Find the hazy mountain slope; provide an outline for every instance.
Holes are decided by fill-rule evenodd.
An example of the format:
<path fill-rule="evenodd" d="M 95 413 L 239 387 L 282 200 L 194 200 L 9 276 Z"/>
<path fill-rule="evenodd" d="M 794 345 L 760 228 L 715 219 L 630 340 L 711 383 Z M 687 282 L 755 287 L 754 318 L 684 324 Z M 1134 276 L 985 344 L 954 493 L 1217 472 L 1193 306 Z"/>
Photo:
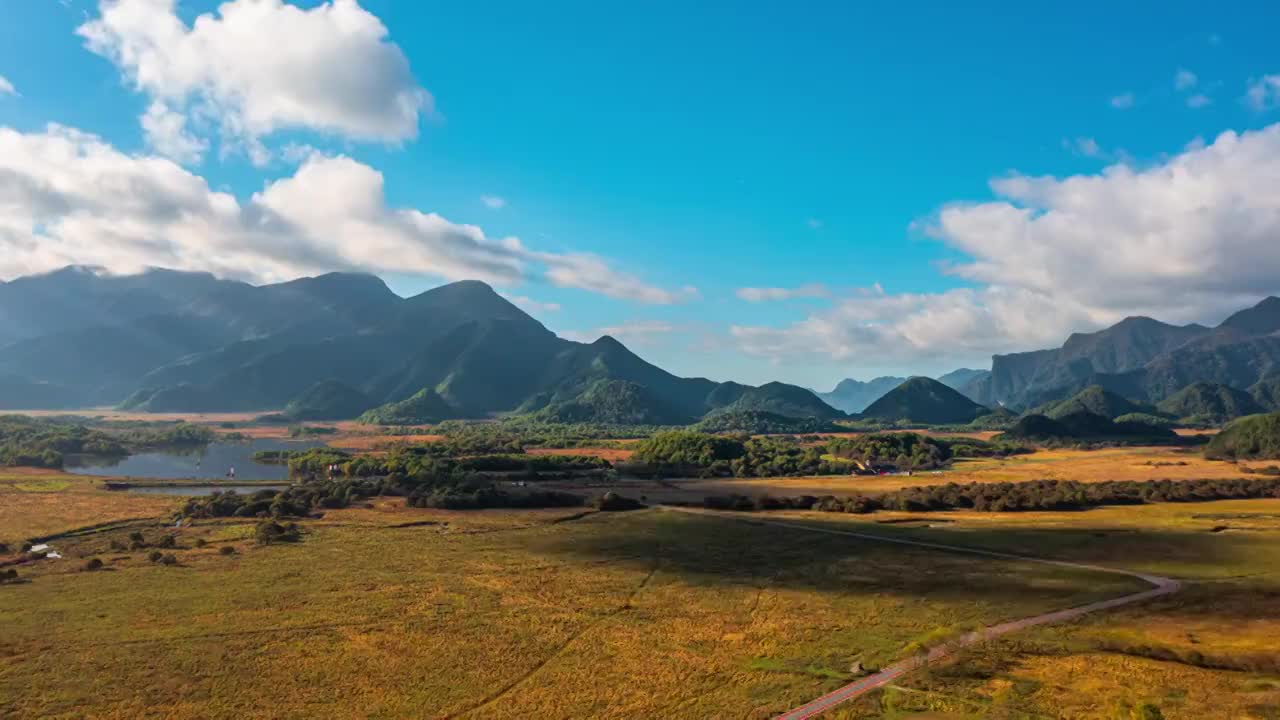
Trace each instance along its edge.
<path fill-rule="evenodd" d="M 296 397 L 285 407 L 284 414 L 295 420 L 324 420 L 347 419 L 356 417 L 373 406 L 368 397 L 351 386 L 336 380 L 329 379 L 315 384 Z"/>
<path fill-rule="evenodd" d="M 958 392 L 936 380 L 925 377 L 912 377 L 873 403 L 861 413 L 860 417 L 892 421 L 906 421 L 931 424 L 949 424 L 968 423 L 977 417 L 990 413 L 989 409 L 974 402 Z"/>
<path fill-rule="evenodd" d="M 907 380 L 903 377 L 883 376 L 864 382 L 852 379 L 841 380 L 831 392 L 815 394 L 822 400 L 831 406 L 847 413 L 857 413 L 862 411 L 873 402 Z"/>
<path fill-rule="evenodd" d="M 1123 396 L 1157 402 L 1196 382 L 1207 381 L 1244 390 L 1270 373 L 1280 371 L 1280 302 L 1270 297 L 1254 307 L 1240 311 L 1212 330 L 1199 325 L 1176 326 L 1141 317 L 1129 318 L 1100 332 L 1072 335 L 1060 349 L 994 356 L 991 377 L 970 385 L 970 394 L 988 403 L 1001 403 L 1017 408 L 1031 407 L 1052 400 L 1065 398 L 1094 383 Z"/>
<path fill-rule="evenodd" d="M 954 389 L 963 393 L 966 386 L 989 375 L 991 371 L 987 370 L 966 368 L 960 368 L 935 378 L 940 382 Z"/>

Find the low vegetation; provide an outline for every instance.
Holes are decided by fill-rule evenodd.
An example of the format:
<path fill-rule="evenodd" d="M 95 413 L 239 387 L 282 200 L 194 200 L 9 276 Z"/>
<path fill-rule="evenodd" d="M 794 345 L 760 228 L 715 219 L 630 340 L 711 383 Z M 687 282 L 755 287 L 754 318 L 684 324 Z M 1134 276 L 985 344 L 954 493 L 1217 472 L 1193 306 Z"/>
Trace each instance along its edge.
<path fill-rule="evenodd" d="M 914 512 L 969 510 L 981 512 L 1014 512 L 1080 510 L 1096 507 L 1168 502 L 1202 502 L 1233 499 L 1280 498 L 1280 478 L 1269 477 L 1264 479 L 1157 481 L 1127 481 L 1084 483 L 1072 481 L 1050 480 L 1015 483 L 968 483 L 910 487 L 878 495 L 840 498 L 833 496 L 760 497 L 750 498 L 739 495 L 706 497 L 704 506 L 713 509 L 744 510 L 774 510 L 787 509 L 853 513 L 868 513 L 884 510 Z"/>

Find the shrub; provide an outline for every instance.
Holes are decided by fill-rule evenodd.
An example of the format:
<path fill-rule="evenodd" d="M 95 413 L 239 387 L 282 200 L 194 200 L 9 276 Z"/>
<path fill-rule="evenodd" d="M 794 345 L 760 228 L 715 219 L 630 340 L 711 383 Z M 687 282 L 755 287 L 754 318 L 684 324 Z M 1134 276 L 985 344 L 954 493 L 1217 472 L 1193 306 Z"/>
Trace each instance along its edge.
<path fill-rule="evenodd" d="M 281 524 L 273 521 L 265 521 L 258 524 L 255 529 L 255 538 L 258 543 L 265 545 L 282 542 L 298 542 L 301 538 L 301 530 L 296 523 Z"/>
<path fill-rule="evenodd" d="M 608 512 L 617 511 L 626 511 L 640 509 L 645 507 L 642 503 L 631 498 L 622 496 L 612 491 L 609 491 L 595 499 L 594 506 L 599 510 Z"/>
<path fill-rule="evenodd" d="M 232 555 L 236 553 L 236 549 L 232 546 L 222 546 L 219 550 L 219 554 L 226 556 Z"/>
<path fill-rule="evenodd" d="M 0 584 L 7 583 L 13 583 L 18 581 L 19 577 L 17 570 L 12 568 L 0 571 Z"/>
<path fill-rule="evenodd" d="M 0 543 L 0 554 L 8 554 L 10 550 L 8 545 L 4 543 Z"/>
<path fill-rule="evenodd" d="M 202 538 L 198 538 L 194 540 L 195 547 L 202 548 L 207 545 L 207 541 Z"/>
<path fill-rule="evenodd" d="M 162 559 L 163 555 L 159 550 L 154 550 L 148 554 L 148 560 L 152 562 L 158 562 Z"/>
<path fill-rule="evenodd" d="M 168 549 L 176 547 L 176 537 L 171 534 L 163 535 L 157 544 L 157 547 Z"/>
<path fill-rule="evenodd" d="M 174 565 L 177 563 L 177 559 L 175 555 L 171 554 L 167 554 L 160 558 L 160 563 L 163 565 Z"/>
<path fill-rule="evenodd" d="M 87 561 L 84 566 L 84 570 L 89 571 L 95 571 L 101 569 L 104 565 L 101 559 L 95 557 Z"/>

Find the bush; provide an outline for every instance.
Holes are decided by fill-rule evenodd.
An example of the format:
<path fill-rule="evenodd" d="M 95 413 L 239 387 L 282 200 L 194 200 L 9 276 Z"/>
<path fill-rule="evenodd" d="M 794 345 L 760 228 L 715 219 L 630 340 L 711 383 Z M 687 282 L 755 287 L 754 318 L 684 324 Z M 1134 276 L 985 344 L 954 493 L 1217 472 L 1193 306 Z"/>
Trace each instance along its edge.
<path fill-rule="evenodd" d="M 157 547 L 168 549 L 176 547 L 176 537 L 171 534 L 163 535 L 157 544 Z"/>
<path fill-rule="evenodd" d="M 301 538 L 301 530 L 296 523 L 281 524 L 273 521 L 265 521 L 258 524 L 255 529 L 255 539 L 259 544 L 266 545 L 283 542 L 298 542 Z"/>
<path fill-rule="evenodd" d="M 198 538 L 194 540 L 194 546 L 198 548 L 202 548 L 207 545 L 207 541 L 202 538 Z"/>
<path fill-rule="evenodd" d="M 100 570 L 104 565 L 101 559 L 95 557 L 86 562 L 83 569 L 86 571 L 93 571 Z"/>
<path fill-rule="evenodd" d="M 0 584 L 7 583 L 15 583 L 20 579 L 17 570 L 12 568 L 3 570 L 0 570 Z"/>
<path fill-rule="evenodd" d="M 153 562 L 158 562 L 163 558 L 163 553 L 157 550 L 153 550 L 153 551 L 149 553 L 147 557 L 149 561 Z"/>
<path fill-rule="evenodd" d="M 232 555 L 236 553 L 236 549 L 232 546 L 223 546 L 219 548 L 219 554 L 226 556 Z"/>
<path fill-rule="evenodd" d="M 622 511 L 627 511 L 645 508 L 644 504 L 634 499 L 622 496 L 612 491 L 610 491 L 596 498 L 593 504 L 598 510 L 607 512 Z"/>
<path fill-rule="evenodd" d="M 167 554 L 160 558 L 160 564 L 169 566 L 177 564 L 177 559 L 175 555 L 171 554 Z"/>

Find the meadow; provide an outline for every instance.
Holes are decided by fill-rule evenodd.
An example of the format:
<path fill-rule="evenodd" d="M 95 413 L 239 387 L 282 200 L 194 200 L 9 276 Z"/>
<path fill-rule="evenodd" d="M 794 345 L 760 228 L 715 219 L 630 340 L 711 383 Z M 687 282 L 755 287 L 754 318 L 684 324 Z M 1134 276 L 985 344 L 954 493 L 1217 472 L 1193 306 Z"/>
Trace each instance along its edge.
<path fill-rule="evenodd" d="M 49 470 L 0 469 L 0 538 L 12 551 L 32 537 L 70 533 L 50 541 L 64 558 L 15 564 L 21 581 L 0 586 L 0 717 L 468 717 L 771 717 L 882 666 L 980 626 L 1130 593 L 1145 586 L 1128 577 L 902 546 L 752 523 L 765 518 L 1150 572 L 1181 579 L 1185 588 L 1173 596 L 993 641 L 829 713 L 833 718 L 1133 718 L 1153 707 L 1165 718 L 1280 718 L 1280 499 L 1100 508 L 1082 512 L 871 514 L 776 512 L 717 517 L 655 509 L 603 514 L 582 509 L 463 511 L 408 508 L 402 498 L 377 498 L 302 521 L 299 543 L 256 544 L 254 519 L 202 519 L 174 528 L 175 497 L 104 491 L 95 480 Z M 1206 460 L 1173 447 L 1046 451 L 1005 459 L 961 460 L 945 471 L 909 475 L 617 482 L 632 497 L 691 499 L 708 493 L 855 494 L 942 482 L 1246 477 L 1243 466 Z M 392 439 L 341 427 L 338 441 L 360 438 Z M 152 553 L 173 554 L 172 565 L 150 560 Z"/>
<path fill-rule="evenodd" d="M 1177 594 L 1066 624 L 1010 636 L 964 653 L 958 661 L 910 679 L 871 702 L 844 711 L 846 717 L 873 717 L 889 708 L 895 713 L 938 712 L 944 717 L 1011 717 L 1128 718 L 1142 702 L 1158 708 L 1164 718 L 1251 718 L 1266 720 L 1280 717 L 1280 503 L 1279 499 L 1152 505 L 1062 513 L 943 513 L 922 517 L 901 513 L 879 513 L 872 522 L 808 513 L 770 514 L 825 526 L 1050 557 L 1154 573 L 1181 579 L 1184 588 Z"/>
<path fill-rule="evenodd" d="M 373 507 L 336 511 L 306 525 L 305 539 L 299 544 L 260 546 L 250 543 L 251 523 L 208 522 L 175 530 L 158 523 L 54 541 L 65 559 L 21 566 L 24 583 L 0 587 L 0 715 L 7 717 L 307 717 L 316 715 L 380 717 L 767 717 L 850 679 L 853 663 L 876 667 L 969 627 L 1131 591 L 1135 580 L 1016 562 L 999 562 L 655 510 L 577 517 L 564 511 L 455 513 L 406 509 L 386 501 Z M 110 544 L 140 530 L 150 543 L 169 533 L 176 535 L 175 566 L 146 561 L 146 550 L 114 551 Z M 90 556 L 104 560 L 103 570 L 82 569 Z"/>

